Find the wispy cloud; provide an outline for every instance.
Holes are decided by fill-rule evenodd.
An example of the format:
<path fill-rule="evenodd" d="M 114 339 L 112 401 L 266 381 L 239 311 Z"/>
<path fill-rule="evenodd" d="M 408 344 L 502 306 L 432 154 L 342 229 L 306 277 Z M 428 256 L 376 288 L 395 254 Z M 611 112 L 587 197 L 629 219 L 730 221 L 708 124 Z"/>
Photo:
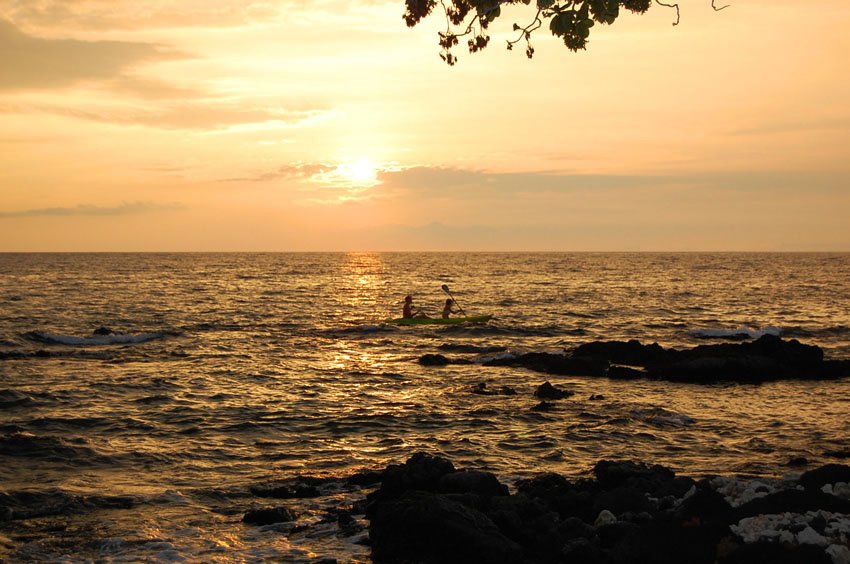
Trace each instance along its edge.
<path fill-rule="evenodd" d="M 222 182 L 270 182 L 280 180 L 294 179 L 299 180 L 310 180 L 335 169 L 334 165 L 322 163 L 312 163 L 294 162 L 280 167 L 275 170 L 242 177 L 238 177 L 223 179 Z"/>
<path fill-rule="evenodd" d="M 149 202 L 132 202 L 110 207 L 82 204 L 71 207 L 56 207 L 11 211 L 0 211 L 0 218 L 52 217 L 89 216 L 117 216 L 142 214 L 167 211 L 172 211 L 184 209 L 183 205 L 175 203 L 169 204 L 157 204 Z"/>
<path fill-rule="evenodd" d="M 841 130 L 846 131 L 850 130 L 850 117 L 844 116 L 843 117 L 829 118 L 801 121 L 795 121 L 771 123 L 753 127 L 737 129 L 731 132 L 734 135 L 762 135 L 792 133 L 829 130 Z"/>
<path fill-rule="evenodd" d="M 145 29 L 187 27 L 231 27 L 273 18 L 280 11 L 281 3 L 268 0 L 198 0 L 130 2 L 123 2 L 116 0 L 39 0 L 35 1 L 12 2 L 0 7 L 0 16 L 35 27 L 49 29 L 59 27 L 77 29 Z"/>
<path fill-rule="evenodd" d="M 8 21 L 0 19 L 0 53 L 4 53 L 4 60 L 0 68 L 0 90 L 21 90 L 58 88 L 89 80 L 108 80 L 120 77 L 129 69 L 140 64 L 172 59 L 182 56 L 160 45 L 145 43 L 117 41 L 86 41 L 74 39 L 54 39 L 37 37 L 25 34 Z"/>
<path fill-rule="evenodd" d="M 436 196 L 463 193 L 465 197 L 534 194 L 567 194 L 575 192 L 614 190 L 648 190 L 664 187 L 682 187 L 697 190 L 720 190 L 719 194 L 734 191 L 775 193 L 782 190 L 796 190 L 816 185 L 820 191 L 844 187 L 843 175 L 833 172 L 752 170 L 675 172 L 652 174 L 633 173 L 613 174 L 575 173 L 551 171 L 540 171 L 509 173 L 495 173 L 479 170 L 418 166 L 381 172 L 378 176 L 383 190 L 390 191 L 401 190 L 414 192 L 420 196 Z"/>
<path fill-rule="evenodd" d="M 338 202 L 403 195 L 427 198 L 454 197 L 464 199 L 489 198 L 515 198 L 527 195 L 565 195 L 606 191 L 650 192 L 664 187 L 694 190 L 719 190 L 719 194 L 734 192 L 754 192 L 775 193 L 785 190 L 795 190 L 815 184 L 821 191 L 837 189 L 844 186 L 842 174 L 826 172 L 760 171 L 702 171 L 649 174 L 636 173 L 612 174 L 562 172 L 555 171 L 504 172 L 433 166 L 375 165 L 374 180 L 367 183 L 355 183 L 345 174 L 347 164 L 311 163 L 297 162 L 282 166 L 275 170 L 242 177 L 226 179 L 222 182 L 272 182 L 282 180 L 293 180 L 318 189 L 327 188 L 354 189 L 348 200 L 341 197 L 346 192 L 340 191 L 332 200 Z M 324 195 L 318 199 L 304 200 L 313 203 L 329 203 Z"/>
<path fill-rule="evenodd" d="M 225 129 L 252 124 L 264 124 L 270 127 L 297 127 L 314 123 L 318 120 L 334 115 L 332 111 L 318 109 L 312 110 L 289 110 L 284 108 L 252 107 L 250 103 L 212 102 L 193 103 L 183 102 L 161 104 L 144 108 L 124 106 L 93 106 L 88 108 L 43 104 L 0 104 L 0 113 L 42 113 L 117 125 L 140 126 L 163 129 L 182 130 L 210 130 Z"/>

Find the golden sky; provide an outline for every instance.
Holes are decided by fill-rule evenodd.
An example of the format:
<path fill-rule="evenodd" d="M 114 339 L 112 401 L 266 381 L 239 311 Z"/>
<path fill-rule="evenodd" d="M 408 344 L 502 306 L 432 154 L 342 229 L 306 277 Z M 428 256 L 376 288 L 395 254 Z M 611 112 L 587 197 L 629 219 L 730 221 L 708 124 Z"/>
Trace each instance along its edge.
<path fill-rule="evenodd" d="M 529 9 L 509 8 L 491 28 L 491 45 L 474 56 L 458 48 L 459 63 L 450 69 L 438 57 L 439 16 L 409 30 L 402 21 L 403 0 L 0 0 L 0 251 L 625 250 L 850 250 L 850 1 L 814 0 L 805 4 L 767 0 L 729 0 L 731 7 L 715 14 L 708 0 L 682 0 L 682 23 L 674 28 L 675 12 L 656 5 L 643 17 L 625 13 L 612 27 L 596 26 L 586 52 L 572 53 L 543 28 L 533 38 L 535 58 L 503 48 L 513 22 L 527 23 Z"/>

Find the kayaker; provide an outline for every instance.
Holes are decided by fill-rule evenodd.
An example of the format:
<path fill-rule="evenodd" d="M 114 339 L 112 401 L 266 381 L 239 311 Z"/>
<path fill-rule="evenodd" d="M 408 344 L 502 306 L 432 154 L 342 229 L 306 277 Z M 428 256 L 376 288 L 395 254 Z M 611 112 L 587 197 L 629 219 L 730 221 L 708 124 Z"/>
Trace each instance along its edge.
<path fill-rule="evenodd" d="M 413 299 L 411 295 L 407 295 L 404 300 L 403 313 L 403 318 L 427 318 L 428 316 L 418 309 L 413 307 Z"/>
<path fill-rule="evenodd" d="M 453 300 L 447 298 L 442 313 L 442 318 L 446 319 L 450 317 L 450 314 L 454 313 L 458 313 L 458 310 L 454 310 L 452 306 L 453 306 Z"/>

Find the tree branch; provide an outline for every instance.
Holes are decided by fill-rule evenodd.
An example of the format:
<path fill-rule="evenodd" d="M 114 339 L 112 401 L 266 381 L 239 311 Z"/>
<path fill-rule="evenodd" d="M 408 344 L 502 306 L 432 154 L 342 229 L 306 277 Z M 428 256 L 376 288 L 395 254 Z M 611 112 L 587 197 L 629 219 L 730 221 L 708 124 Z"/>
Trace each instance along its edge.
<path fill-rule="evenodd" d="M 515 39 L 506 39 L 507 49 L 512 50 L 515 45 L 524 40 L 527 46 L 526 55 L 531 59 L 535 51 L 530 42 L 531 36 L 549 19 L 552 35 L 562 39 L 567 48 L 573 51 L 585 50 L 593 24 L 612 25 L 624 10 L 643 15 L 654 4 L 675 9 L 676 18 L 672 25 L 677 27 L 681 22 L 680 0 L 536 0 L 536 7 L 531 0 L 405 0 L 407 9 L 403 17 L 409 27 L 413 27 L 423 18 L 427 17 L 435 6 L 441 6 L 446 18 L 446 30 L 438 32 L 441 58 L 450 65 L 457 63 L 457 58 L 452 52 L 461 37 L 469 36 L 467 43 L 471 54 L 486 48 L 491 38 L 487 33 L 489 26 L 499 18 L 503 6 L 519 4 L 532 5 L 537 9 L 533 20 L 524 27 L 514 22 L 512 31 L 520 33 Z M 730 4 L 718 5 L 718 0 L 710 0 L 711 8 L 716 12 L 729 8 Z"/>
<path fill-rule="evenodd" d="M 679 25 L 680 21 L 680 9 L 678 3 L 671 4 L 667 4 L 659 0 L 655 0 L 659 5 L 667 7 L 676 9 L 676 14 L 677 20 L 671 25 L 675 26 Z M 714 0 L 712 0 L 713 4 Z"/>
<path fill-rule="evenodd" d="M 527 46 L 526 52 L 530 59 L 533 54 L 533 49 L 530 45 L 530 37 L 532 32 L 542 27 L 542 20 L 539 18 L 544 9 L 540 8 L 537 12 L 532 22 L 526 26 L 522 27 L 515 23 L 514 26 L 514 31 L 521 31 L 520 35 L 514 40 L 507 40 L 507 49 L 512 50 L 514 45 L 524 39 L 526 40 Z"/>

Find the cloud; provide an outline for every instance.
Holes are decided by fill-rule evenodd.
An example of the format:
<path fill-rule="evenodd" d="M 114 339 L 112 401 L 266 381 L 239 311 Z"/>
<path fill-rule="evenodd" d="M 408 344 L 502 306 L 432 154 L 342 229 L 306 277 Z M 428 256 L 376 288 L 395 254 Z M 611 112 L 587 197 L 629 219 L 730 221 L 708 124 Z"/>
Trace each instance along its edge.
<path fill-rule="evenodd" d="M 421 195 L 455 194 L 461 189 L 465 195 L 566 192 L 570 191 L 627 188 L 635 188 L 682 182 L 683 177 L 672 175 L 655 175 L 625 174 L 621 175 L 568 173 L 553 171 L 540 171 L 509 173 L 496 173 L 478 170 L 420 166 L 380 172 L 379 178 L 385 190 L 411 190 Z"/>
<path fill-rule="evenodd" d="M 310 163 L 295 162 L 280 167 L 276 170 L 245 177 L 230 178 L 222 180 L 222 182 L 266 182 L 291 179 L 302 180 L 310 180 L 320 175 L 325 174 L 335 169 L 335 166 L 322 163 Z"/>
<path fill-rule="evenodd" d="M 806 132 L 812 131 L 835 130 L 845 131 L 850 130 L 850 117 L 836 117 L 838 118 L 819 119 L 804 121 L 781 122 L 768 124 L 749 128 L 738 129 L 731 132 L 732 135 L 761 135 Z"/>
<path fill-rule="evenodd" d="M 275 170 L 247 176 L 221 180 L 225 182 L 245 181 L 264 182 L 292 179 L 322 187 L 345 188 L 348 184 L 358 188 L 358 199 L 403 195 L 419 198 L 455 197 L 464 199 L 499 198 L 505 199 L 527 195 L 565 195 L 605 191 L 649 191 L 665 187 L 695 190 L 719 190 L 719 194 L 734 192 L 764 192 L 795 191 L 803 188 L 829 191 L 843 188 L 843 174 L 834 172 L 788 171 L 703 171 L 648 174 L 604 174 L 543 171 L 497 173 L 474 169 L 424 166 L 377 165 L 375 180 L 366 186 L 353 183 L 338 172 L 343 165 L 335 164 L 297 162 L 282 166 Z"/>
<path fill-rule="evenodd" d="M 86 108 L 43 104 L 10 104 L 0 105 L 0 113 L 43 113 L 97 122 L 119 125 L 142 126 L 161 129 L 182 130 L 211 130 L 231 128 L 255 124 L 279 127 L 298 127 L 311 124 L 335 115 L 333 111 L 323 110 L 288 110 L 281 108 L 251 107 L 248 103 L 201 102 L 195 103 L 180 102 L 162 104 L 149 108 L 127 107 L 98 107 Z"/>
<path fill-rule="evenodd" d="M 464 195 L 469 197 L 532 194 L 567 194 L 574 192 L 612 190 L 646 190 L 663 187 L 682 187 L 698 190 L 720 190 L 720 194 L 731 191 L 744 192 L 774 192 L 804 188 L 825 191 L 843 187 L 843 174 L 835 172 L 745 170 L 741 171 L 702 171 L 649 174 L 602 174 L 547 171 L 508 173 L 493 173 L 479 170 L 418 166 L 381 172 L 378 177 L 381 182 L 381 188 L 387 191 L 402 190 L 415 192 L 418 196 Z"/>
<path fill-rule="evenodd" d="M 184 207 L 180 204 L 156 204 L 148 202 L 133 202 L 111 207 L 104 207 L 93 205 L 82 204 L 72 207 L 57 207 L 12 211 L 0 211 L 0 218 L 50 217 L 95 216 L 94 217 L 131 215 L 180 210 Z"/>
<path fill-rule="evenodd" d="M 266 0 L 183 0 L 176 2 L 169 0 L 147 0 L 143 2 L 132 0 L 27 0 L 0 7 L 0 16 L 29 26 L 47 29 L 57 28 L 90 29 L 146 29 L 184 27 L 232 27 L 273 18 L 280 10 L 281 2 Z"/>
<path fill-rule="evenodd" d="M 155 44 L 117 41 L 85 41 L 73 39 L 47 39 L 26 35 L 8 21 L 0 19 L 0 51 L 5 59 L 0 67 L 0 90 L 20 90 L 58 88 L 89 80 L 107 80 L 122 76 L 125 71 L 140 64 L 177 58 L 178 54 Z"/>

